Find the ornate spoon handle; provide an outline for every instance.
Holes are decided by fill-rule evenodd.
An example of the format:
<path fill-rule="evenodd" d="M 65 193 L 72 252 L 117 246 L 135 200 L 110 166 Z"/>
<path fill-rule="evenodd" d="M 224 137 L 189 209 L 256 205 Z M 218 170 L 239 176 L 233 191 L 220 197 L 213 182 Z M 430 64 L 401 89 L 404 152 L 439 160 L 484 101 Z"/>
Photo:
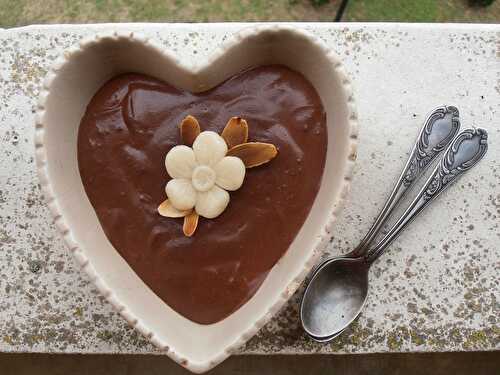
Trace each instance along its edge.
<path fill-rule="evenodd" d="M 459 131 L 460 125 L 458 108 L 451 106 L 442 106 L 434 109 L 428 116 L 420 132 L 406 164 L 393 190 L 380 213 L 369 231 L 358 246 L 348 256 L 360 256 L 366 252 L 368 247 L 397 204 L 413 184 L 422 174 L 428 166 L 450 143 Z"/>
<path fill-rule="evenodd" d="M 415 217 L 435 198 L 460 176 L 479 162 L 483 157 L 487 150 L 487 134 L 486 130 L 480 128 L 466 129 L 458 135 L 446 151 L 437 167 L 417 196 L 383 239 L 372 249 L 366 254 L 365 259 L 370 262 L 372 262 L 382 255 L 388 246 Z"/>

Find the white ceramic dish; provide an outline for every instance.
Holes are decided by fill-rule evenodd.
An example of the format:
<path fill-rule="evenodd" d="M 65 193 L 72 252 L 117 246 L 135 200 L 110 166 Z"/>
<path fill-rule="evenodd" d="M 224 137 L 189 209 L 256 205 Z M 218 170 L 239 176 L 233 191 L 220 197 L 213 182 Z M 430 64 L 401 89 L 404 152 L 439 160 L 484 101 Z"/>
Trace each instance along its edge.
<path fill-rule="evenodd" d="M 226 42 L 208 59 L 197 65 L 181 61 L 149 40 L 133 33 L 97 35 L 68 50 L 54 65 L 45 79 L 36 117 L 36 159 L 42 188 L 56 223 L 71 251 L 100 291 L 128 322 L 174 360 L 194 372 L 204 372 L 221 362 L 257 332 L 279 309 L 294 292 L 330 239 L 330 230 L 347 191 L 355 157 L 357 131 L 356 116 L 350 83 L 339 60 L 334 53 L 312 35 L 289 26 L 267 25 L 245 29 Z M 308 218 L 284 256 L 274 267 L 254 297 L 240 309 L 223 321 L 210 325 L 196 324 L 179 315 L 152 292 L 132 270 L 108 241 L 85 193 L 78 169 L 76 148 L 78 127 L 88 102 L 101 85 L 110 78 L 124 72 L 145 73 L 187 90 L 204 91 L 246 68 L 268 64 L 283 64 L 301 73 L 314 85 L 320 96 L 327 113 L 328 135 L 327 159 L 321 187 Z"/>

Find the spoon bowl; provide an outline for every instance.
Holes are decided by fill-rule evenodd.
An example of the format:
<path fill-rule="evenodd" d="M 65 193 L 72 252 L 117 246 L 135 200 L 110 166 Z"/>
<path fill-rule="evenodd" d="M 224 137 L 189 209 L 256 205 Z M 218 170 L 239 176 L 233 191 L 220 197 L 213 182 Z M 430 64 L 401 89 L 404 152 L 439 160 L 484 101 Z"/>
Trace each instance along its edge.
<path fill-rule="evenodd" d="M 365 303 L 368 292 L 368 274 L 369 264 L 362 258 L 334 258 L 323 264 L 316 272 L 307 287 L 300 311 L 302 323 L 305 331 L 317 341 L 327 341 L 345 329 L 358 315 Z M 329 339 L 324 340 L 325 336 Z"/>

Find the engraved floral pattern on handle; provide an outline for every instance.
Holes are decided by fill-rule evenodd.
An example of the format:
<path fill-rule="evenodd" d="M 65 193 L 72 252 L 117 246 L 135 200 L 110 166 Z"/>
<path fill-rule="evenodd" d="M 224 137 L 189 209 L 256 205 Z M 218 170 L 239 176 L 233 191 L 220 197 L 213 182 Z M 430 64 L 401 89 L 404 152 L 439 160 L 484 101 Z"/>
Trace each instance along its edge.
<path fill-rule="evenodd" d="M 366 261 L 370 263 L 374 261 L 383 254 L 390 244 L 415 217 L 434 199 L 443 191 L 450 186 L 453 181 L 468 170 L 474 166 L 483 158 L 487 151 L 487 131 L 481 128 L 473 128 L 464 130 L 454 139 L 431 176 L 425 185 L 402 215 L 383 238 L 373 248 L 369 250 L 365 256 Z"/>
<path fill-rule="evenodd" d="M 410 155 L 391 193 L 371 228 L 360 243 L 349 255 L 354 256 L 361 254 L 366 251 L 368 246 L 378 233 L 385 222 L 399 202 L 417 179 L 421 176 L 432 161 L 450 144 L 460 128 L 459 113 L 458 109 L 453 106 L 442 105 L 436 108 L 430 112 L 418 134 L 417 138 L 411 150 Z"/>
<path fill-rule="evenodd" d="M 441 161 L 438 168 L 433 175 L 432 181 L 428 184 L 422 197 L 426 201 L 430 199 L 443 190 L 447 184 L 454 180 L 460 173 L 469 169 L 473 166 L 483 157 L 487 150 L 487 132 L 483 129 L 477 127 L 472 129 L 468 129 L 459 134 L 453 142 Z"/>
<path fill-rule="evenodd" d="M 453 106 L 443 106 L 437 108 L 428 116 L 422 129 L 419 135 L 418 140 L 412 152 L 403 180 L 403 186 L 408 187 L 432 161 L 449 143 L 457 133 L 460 127 L 459 112 L 457 108 Z M 437 127 L 443 128 L 447 122 L 438 121 L 444 119 L 446 115 L 451 115 L 452 119 L 450 128 L 438 129 Z M 435 138 L 437 135 L 441 135 L 437 142 L 431 142 L 432 134 Z"/>

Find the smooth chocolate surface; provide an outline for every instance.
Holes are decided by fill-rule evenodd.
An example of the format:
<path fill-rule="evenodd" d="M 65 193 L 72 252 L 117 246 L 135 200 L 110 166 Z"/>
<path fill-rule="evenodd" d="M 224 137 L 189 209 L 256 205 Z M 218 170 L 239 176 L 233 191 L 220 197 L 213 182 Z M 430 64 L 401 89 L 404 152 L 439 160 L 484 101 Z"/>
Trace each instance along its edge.
<path fill-rule="evenodd" d="M 150 77 L 132 73 L 119 76 L 106 83 L 93 97 L 80 124 L 78 139 L 78 162 L 83 185 L 110 242 L 138 275 L 159 297 L 180 314 L 197 323 L 210 324 L 220 321 L 238 309 L 254 295 L 270 270 L 286 251 L 307 217 L 320 185 L 326 156 L 327 142 L 326 116 L 319 97 L 313 87 L 303 76 L 282 66 L 263 66 L 240 73 L 207 92 L 192 94 Z M 230 192 L 231 202 L 221 216 L 210 220 L 201 218 L 196 232 L 192 238 L 184 237 L 182 229 L 183 220 L 161 217 L 157 212 L 158 205 L 166 199 L 165 186 L 169 179 L 164 163 L 166 153 L 174 146 L 181 143 L 178 125 L 187 114 L 195 116 L 203 130 L 212 130 L 220 133 L 231 116 L 242 116 L 249 123 L 249 141 L 271 142 L 279 148 L 279 155 L 268 164 L 247 170 L 243 185 L 238 191 Z"/>

